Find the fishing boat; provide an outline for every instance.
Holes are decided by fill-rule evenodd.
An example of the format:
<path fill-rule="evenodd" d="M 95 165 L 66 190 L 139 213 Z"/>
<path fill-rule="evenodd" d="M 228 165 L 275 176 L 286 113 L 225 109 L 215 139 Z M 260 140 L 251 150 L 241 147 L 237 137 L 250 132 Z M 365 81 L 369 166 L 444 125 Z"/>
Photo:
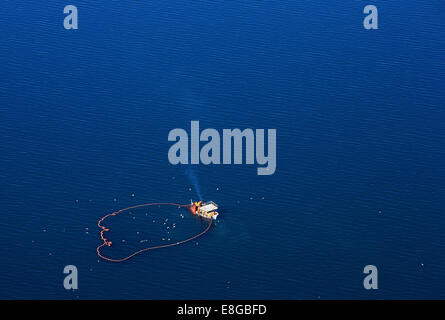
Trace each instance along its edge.
<path fill-rule="evenodd" d="M 195 215 L 202 217 L 206 219 L 211 219 L 216 220 L 219 214 L 217 211 L 218 210 L 218 206 L 215 202 L 211 201 L 210 201 L 203 203 L 200 201 L 198 202 L 192 202 L 191 205 L 191 212 Z"/>

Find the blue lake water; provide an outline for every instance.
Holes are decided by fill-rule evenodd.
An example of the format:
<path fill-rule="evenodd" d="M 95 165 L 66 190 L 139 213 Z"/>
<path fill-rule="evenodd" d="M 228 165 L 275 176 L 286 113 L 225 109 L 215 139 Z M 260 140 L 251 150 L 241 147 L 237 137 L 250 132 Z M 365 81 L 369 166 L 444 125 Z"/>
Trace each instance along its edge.
<path fill-rule="evenodd" d="M 443 216 L 445 204 L 445 30 L 443 1 L 372 1 L 379 9 L 379 30 L 363 29 L 363 8 L 369 1 L 128 1 L 74 1 L 79 10 L 79 30 L 63 29 L 63 0 L 42 4 L 18 0 L 2 2 L 0 17 L 0 249 L 0 298 L 5 299 L 262 299 L 336 299 L 445 298 L 445 220 Z M 219 203 L 222 213 L 208 234 L 194 242 L 141 255 L 119 265 L 99 259 L 95 251 L 100 242 L 97 219 L 117 209 L 147 202 L 187 202 L 198 195 L 188 173 L 195 175 L 204 198 Z M 172 166 L 167 160 L 169 131 L 175 127 L 190 130 L 190 120 L 199 120 L 201 128 L 277 128 L 277 169 L 273 176 L 257 176 L 255 165 Z M 162 243 L 164 218 L 177 219 L 178 239 L 203 229 L 203 225 L 188 215 L 181 221 L 175 208 L 162 207 L 152 212 L 140 208 L 113 220 L 111 238 L 118 245 L 107 253 L 118 256 L 146 244 L 143 240 Z M 69 292 L 63 288 L 63 267 L 74 264 L 79 270 L 79 290 Z M 363 290 L 363 268 L 370 263 L 379 269 L 379 290 Z"/>

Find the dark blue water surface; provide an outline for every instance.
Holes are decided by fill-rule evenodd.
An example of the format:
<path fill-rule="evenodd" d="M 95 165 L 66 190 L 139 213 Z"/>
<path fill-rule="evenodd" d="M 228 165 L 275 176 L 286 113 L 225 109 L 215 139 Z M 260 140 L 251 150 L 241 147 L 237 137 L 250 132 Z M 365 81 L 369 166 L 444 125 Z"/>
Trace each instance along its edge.
<path fill-rule="evenodd" d="M 445 167 L 445 30 L 443 1 L 237 1 L 210 0 L 194 1 L 54 1 L 48 2 L 2 1 L 0 16 L 0 249 L 0 298 L 89 299 L 108 298 L 177 299 L 272 298 L 276 299 L 359 298 L 445 298 Z M 187 202 L 198 197 L 189 172 L 196 177 L 205 200 L 213 200 L 221 206 L 221 215 L 208 234 L 198 240 L 178 247 L 150 252 L 118 265 L 99 259 L 95 249 L 100 243 L 97 219 L 116 209 L 146 202 Z M 257 176 L 256 165 L 172 166 L 168 161 L 168 132 L 175 127 L 190 130 L 190 120 L 199 120 L 201 128 L 277 128 L 277 170 L 273 176 Z M 177 239 L 197 232 L 205 226 L 188 214 L 181 220 L 176 207 L 162 207 L 155 210 L 138 209 L 109 221 L 116 247 L 105 252 L 117 257 L 149 243 L 165 243 L 164 219 L 177 219 Z M 73 264 L 79 269 L 79 290 L 69 292 L 63 288 L 63 267 Z M 379 290 L 368 291 L 363 288 L 363 268 L 370 263 L 379 269 Z M 79 8 L 79 30 L 63 29 L 63 7 L 71 3 Z M 363 29 L 363 7 L 374 3 L 379 9 L 379 30 Z"/>

